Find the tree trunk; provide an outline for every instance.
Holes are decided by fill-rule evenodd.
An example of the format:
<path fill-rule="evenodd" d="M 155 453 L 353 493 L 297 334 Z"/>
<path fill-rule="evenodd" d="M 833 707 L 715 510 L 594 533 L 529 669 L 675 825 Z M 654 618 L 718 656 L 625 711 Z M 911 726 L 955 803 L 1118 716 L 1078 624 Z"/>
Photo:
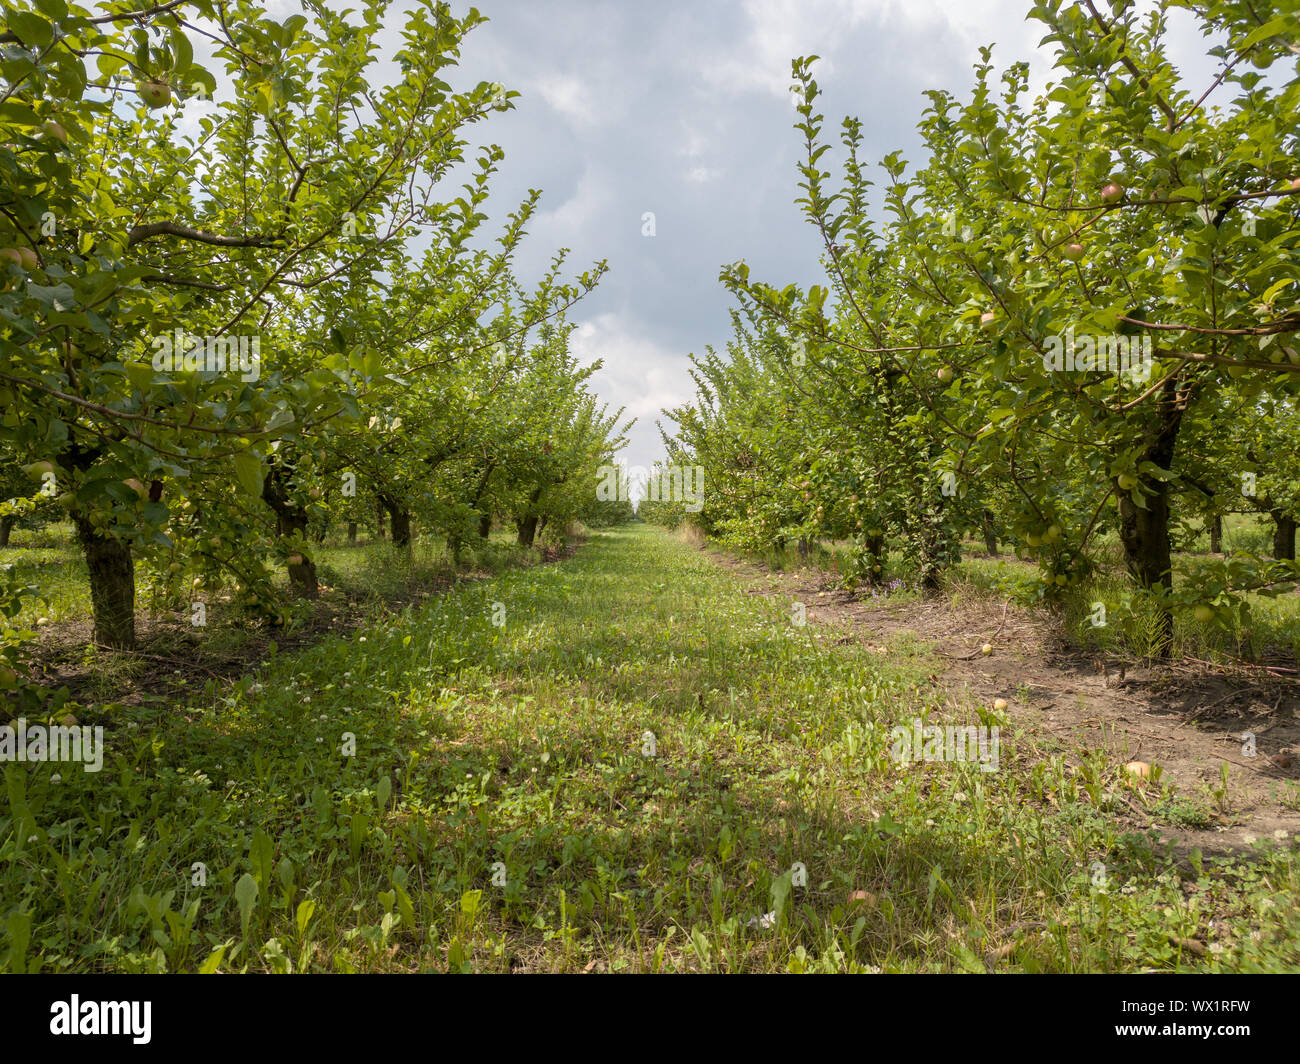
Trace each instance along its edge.
<path fill-rule="evenodd" d="M 385 539 L 385 530 L 384 519 L 385 513 L 382 501 L 376 500 L 376 514 L 377 538 L 381 540 Z"/>
<path fill-rule="evenodd" d="M 870 561 L 866 575 L 866 579 L 869 585 L 877 586 L 883 583 L 886 560 L 885 540 L 883 535 L 867 535 L 864 539 L 864 545 Z"/>
<path fill-rule="evenodd" d="M 1221 515 L 1215 514 L 1212 519 L 1210 526 L 1210 549 L 1212 553 L 1222 553 L 1223 520 Z"/>
<path fill-rule="evenodd" d="M 927 500 L 921 503 L 918 519 L 919 527 L 919 574 L 921 588 L 928 592 L 938 592 L 942 586 L 942 577 L 952 558 L 952 545 L 944 517 L 945 508 L 942 502 Z"/>
<path fill-rule="evenodd" d="M 291 502 L 285 489 L 283 475 L 278 468 L 272 467 L 263 479 L 263 499 L 276 516 L 278 533 L 281 537 L 302 539 L 308 524 L 308 516 L 305 508 Z M 314 562 L 304 554 L 302 562 L 288 564 L 288 571 L 291 588 L 298 597 L 314 600 L 318 595 L 318 582 Z"/>
<path fill-rule="evenodd" d="M 524 516 L 516 519 L 518 534 L 518 545 L 528 547 L 533 545 L 538 528 L 539 516 L 533 510 L 539 501 L 542 493 L 542 486 L 537 486 L 531 494 Z"/>
<path fill-rule="evenodd" d="M 1172 590 L 1170 526 L 1170 490 L 1167 482 L 1153 478 L 1139 478 L 1139 489 L 1146 504 L 1145 508 L 1135 506 L 1129 492 L 1119 489 L 1119 531 L 1128 571 L 1134 580 L 1146 590 L 1163 593 Z M 1151 417 L 1147 448 L 1136 464 L 1148 460 L 1161 469 L 1171 469 L 1181 422 L 1182 410 L 1178 387 L 1172 379 L 1165 383 L 1160 401 Z M 1173 617 L 1162 602 L 1159 608 L 1159 657 L 1167 656 L 1172 646 Z"/>
<path fill-rule="evenodd" d="M 8 515 L 0 518 L 0 548 L 8 547 L 12 529 L 17 519 L 12 515 Z"/>
<path fill-rule="evenodd" d="M 1144 481 L 1139 485 L 1145 496 L 1146 508 L 1136 506 L 1126 491 L 1119 493 L 1119 531 L 1129 574 L 1141 587 L 1150 591 L 1168 591 L 1172 589 L 1171 550 L 1169 531 L 1169 497 L 1167 484 L 1159 480 Z M 1159 638 L 1163 648 L 1157 656 L 1166 657 L 1172 642 L 1173 618 L 1166 608 L 1160 605 Z M 1149 494 L 1144 493 L 1148 485 L 1151 490 Z"/>
<path fill-rule="evenodd" d="M 999 557 L 998 541 L 993 521 L 993 513 L 987 509 L 983 509 L 981 517 L 981 527 L 987 553 L 992 557 Z"/>
<path fill-rule="evenodd" d="M 358 525 L 356 521 L 349 521 L 347 525 L 347 533 L 349 545 L 355 545 L 357 541 Z"/>
<path fill-rule="evenodd" d="M 1276 560 L 1296 560 L 1295 543 L 1297 523 L 1294 518 L 1278 510 L 1273 510 L 1271 514 L 1275 522 L 1275 527 L 1273 541 L 1273 555 Z"/>
<path fill-rule="evenodd" d="M 486 466 L 475 489 L 472 500 L 472 505 L 477 511 L 480 507 L 496 463 L 492 460 Z M 480 510 L 479 531 L 480 538 L 484 540 L 488 539 L 491 531 L 492 516 L 490 508 L 486 511 Z"/>
<path fill-rule="evenodd" d="M 388 511 L 393 545 L 400 548 L 409 548 L 412 540 L 410 512 L 394 500 L 386 498 L 384 504 Z"/>
<path fill-rule="evenodd" d="M 117 650 L 133 650 L 136 642 L 134 622 L 134 568 L 131 549 L 128 545 L 100 535 L 85 517 L 73 514 L 73 519 L 88 568 L 93 618 L 93 638 L 96 643 Z"/>

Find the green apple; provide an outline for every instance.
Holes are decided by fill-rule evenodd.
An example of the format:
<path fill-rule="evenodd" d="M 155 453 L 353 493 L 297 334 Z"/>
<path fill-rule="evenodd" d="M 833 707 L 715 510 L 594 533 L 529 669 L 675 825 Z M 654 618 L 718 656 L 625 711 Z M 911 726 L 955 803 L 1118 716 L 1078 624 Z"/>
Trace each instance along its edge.
<path fill-rule="evenodd" d="M 985 656 L 991 655 L 993 651 L 992 645 L 988 643 L 984 643 L 981 648 L 981 654 Z"/>
<path fill-rule="evenodd" d="M 1002 698 L 996 698 L 993 704 L 993 709 L 997 712 L 1004 712 L 1008 707 L 1008 701 Z"/>
<path fill-rule="evenodd" d="M 1031 547 L 1037 547 L 1041 545 L 1042 539 L 1039 533 L 1031 532 L 1026 535 L 1026 542 Z"/>
<path fill-rule="evenodd" d="M 288 556 L 287 561 L 288 565 L 302 565 L 304 561 L 303 555 L 296 553 Z"/>
<path fill-rule="evenodd" d="M 167 571 L 172 574 L 176 574 L 181 572 L 183 568 L 182 563 L 174 561 L 167 566 Z"/>
<path fill-rule="evenodd" d="M 1122 185 L 1117 182 L 1112 181 L 1103 187 L 1101 191 L 1101 198 L 1103 203 L 1108 204 L 1114 204 L 1124 197 L 1124 189 Z"/>
<path fill-rule="evenodd" d="M 1050 524 L 1047 529 L 1044 536 L 1044 541 L 1048 543 L 1054 543 L 1059 540 L 1062 534 L 1062 530 L 1058 524 Z"/>
<path fill-rule="evenodd" d="M 39 260 L 35 251 L 29 247 L 17 248 L 22 266 L 28 271 L 34 270 L 39 267 Z"/>
<path fill-rule="evenodd" d="M 1072 243 L 1065 246 L 1063 253 L 1064 257 L 1070 261 L 1077 262 L 1083 258 L 1085 251 L 1083 245 L 1076 243 Z"/>
<path fill-rule="evenodd" d="M 165 82 L 155 81 L 146 81 L 138 84 L 137 89 L 142 100 L 150 109 L 157 109 L 163 107 L 171 101 L 171 88 Z"/>
<path fill-rule="evenodd" d="M 1068 582 L 1068 576 L 1065 574 L 1058 574 L 1055 578 L 1055 583 L 1059 586 L 1065 587 Z"/>
<path fill-rule="evenodd" d="M 140 499 L 144 499 L 147 495 L 147 489 L 141 481 L 135 478 L 128 478 L 123 483 L 134 491 Z"/>
<path fill-rule="evenodd" d="M 1137 487 L 1139 481 L 1137 476 L 1127 473 L 1118 475 L 1117 482 L 1121 490 L 1130 491 Z"/>
<path fill-rule="evenodd" d="M 987 331 L 992 329 L 995 325 L 996 321 L 996 313 L 993 311 L 986 311 L 981 316 L 979 320 L 980 328 Z"/>
<path fill-rule="evenodd" d="M 44 126 L 44 130 L 47 136 L 60 142 L 61 144 L 66 145 L 68 139 L 66 131 L 62 125 L 54 121 L 47 121 Z"/>
<path fill-rule="evenodd" d="M 1209 623 L 1215 617 L 1215 610 L 1210 605 L 1202 603 L 1196 606 L 1194 610 L 1194 616 L 1197 621 L 1203 624 Z"/>
<path fill-rule="evenodd" d="M 948 367 L 941 367 L 936 372 L 936 376 L 939 381 L 946 383 L 952 379 L 952 370 Z"/>

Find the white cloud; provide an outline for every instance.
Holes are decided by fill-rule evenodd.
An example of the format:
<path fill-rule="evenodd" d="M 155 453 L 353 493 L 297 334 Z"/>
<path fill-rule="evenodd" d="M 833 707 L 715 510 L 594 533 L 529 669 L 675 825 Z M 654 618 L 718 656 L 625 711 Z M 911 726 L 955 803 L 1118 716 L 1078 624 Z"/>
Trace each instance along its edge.
<path fill-rule="evenodd" d="M 601 397 L 614 409 L 624 407 L 624 420 L 635 417 L 639 422 L 625 456 L 632 464 L 648 466 L 663 454 L 653 422 L 662 416 L 661 410 L 683 404 L 694 394 L 690 379 L 682 371 L 683 353 L 646 338 L 644 327 L 638 326 L 627 314 L 606 312 L 584 321 L 571 336 L 571 349 L 584 365 L 601 358 L 605 364 L 599 375 Z M 637 453 L 645 447 L 655 447 L 652 453 Z"/>
<path fill-rule="evenodd" d="M 540 77 L 532 81 L 531 85 L 556 112 L 575 124 L 587 125 L 596 122 L 597 116 L 593 103 L 593 96 L 589 89 L 582 81 L 570 74 L 555 74 Z"/>

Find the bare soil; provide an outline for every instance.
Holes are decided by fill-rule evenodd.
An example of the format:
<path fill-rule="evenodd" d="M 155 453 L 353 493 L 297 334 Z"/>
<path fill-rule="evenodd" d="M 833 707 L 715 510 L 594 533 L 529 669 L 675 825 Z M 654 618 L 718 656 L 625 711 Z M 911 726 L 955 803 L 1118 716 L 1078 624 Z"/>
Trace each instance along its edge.
<path fill-rule="evenodd" d="M 1192 660 L 1137 665 L 1078 651 L 1065 640 L 1050 613 L 992 599 L 956 606 L 942 599 L 901 601 L 843 589 L 835 575 L 811 569 L 781 572 L 709 550 L 714 560 L 754 581 L 753 593 L 805 603 L 807 621 L 835 627 L 837 643 L 860 643 L 881 654 L 897 653 L 902 646 L 931 655 L 931 680 L 947 691 L 956 709 L 1006 699 L 1009 718 L 1029 739 L 1027 754 L 1040 761 L 1063 755 L 1075 767 L 1089 754 L 1102 749 L 1123 779 L 1125 764 L 1139 760 L 1161 768 L 1160 785 L 1135 782 L 1119 815 L 1135 832 L 1153 828 L 1179 854 L 1198 848 L 1207 856 L 1249 851 L 1253 839 L 1300 832 L 1300 683 L 1245 665 L 1230 671 Z M 1195 815 L 1171 817 L 1156 807 L 1168 785 L 1194 804 Z M 1226 798 L 1219 799 L 1223 767 L 1229 771 Z M 1244 752 L 1247 731 L 1255 736 L 1255 755 Z M 986 642 L 993 647 L 990 656 L 980 652 Z"/>

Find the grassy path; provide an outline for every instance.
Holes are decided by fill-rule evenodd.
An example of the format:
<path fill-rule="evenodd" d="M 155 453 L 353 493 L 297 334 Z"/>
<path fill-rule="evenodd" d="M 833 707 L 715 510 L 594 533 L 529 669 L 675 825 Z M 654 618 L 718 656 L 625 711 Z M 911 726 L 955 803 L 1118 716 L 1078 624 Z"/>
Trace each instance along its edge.
<path fill-rule="evenodd" d="M 191 706 L 103 707 L 109 750 L 102 774 L 49 765 L 9 766 L 0 838 L 0 890 L 18 909 L 5 932 L 19 964 L 50 970 L 478 970 L 725 971 L 1275 969 L 1299 964 L 1295 856 L 1270 845 L 1253 860 L 1182 867 L 1114 828 L 1112 787 L 1063 761 L 1021 763 L 1015 733 L 986 706 L 955 707 L 928 682 L 924 654 L 888 660 L 815 624 L 794 625 L 792 606 L 763 598 L 740 576 L 663 532 L 637 526 L 595 537 L 572 559 L 465 586 L 363 633 L 274 660 L 230 694 L 211 690 Z M 891 726 L 914 719 L 1001 727 L 997 772 L 966 762 L 896 763 L 890 756 Z"/>

